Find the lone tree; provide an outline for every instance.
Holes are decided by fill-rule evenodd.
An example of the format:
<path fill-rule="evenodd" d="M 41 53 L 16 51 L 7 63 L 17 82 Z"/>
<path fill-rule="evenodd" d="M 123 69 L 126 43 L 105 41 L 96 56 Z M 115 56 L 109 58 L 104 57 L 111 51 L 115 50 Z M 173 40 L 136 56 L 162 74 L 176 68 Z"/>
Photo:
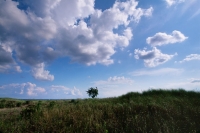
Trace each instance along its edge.
<path fill-rule="evenodd" d="M 89 96 L 90 97 L 95 98 L 93 97 L 97 97 L 98 93 L 98 88 L 97 87 L 95 88 L 92 87 L 87 90 L 89 91 L 86 91 Z"/>

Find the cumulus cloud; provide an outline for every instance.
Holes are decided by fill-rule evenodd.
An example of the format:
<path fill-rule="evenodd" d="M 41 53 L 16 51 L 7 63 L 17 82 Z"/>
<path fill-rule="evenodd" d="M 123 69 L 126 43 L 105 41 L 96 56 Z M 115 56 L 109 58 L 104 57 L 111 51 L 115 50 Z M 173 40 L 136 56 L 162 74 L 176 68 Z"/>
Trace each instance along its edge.
<path fill-rule="evenodd" d="M 161 51 L 155 47 L 153 47 L 153 49 L 148 51 L 145 49 L 143 50 L 135 49 L 135 58 L 138 59 L 144 60 L 144 62 L 145 66 L 150 67 L 155 67 L 162 64 L 167 62 L 168 61 L 176 55 L 178 54 L 171 55 L 165 54 L 164 55 Z"/>
<path fill-rule="evenodd" d="M 126 2 L 117 2 L 109 9 L 103 11 L 99 10 L 95 10 L 93 14 L 92 13 L 90 17 L 89 24 L 81 20 L 76 25 L 66 28 L 69 30 L 63 30 L 60 35 L 61 51 L 67 55 L 71 57 L 72 61 L 77 62 L 83 63 L 89 65 L 94 65 L 98 63 L 106 65 L 112 64 L 114 62 L 111 56 L 116 53 L 115 48 L 118 47 L 122 48 L 128 46 L 131 39 L 133 35 L 130 27 L 127 27 L 130 22 L 133 21 L 138 22 L 142 16 L 151 16 L 152 8 L 147 9 L 135 8 L 139 4 L 135 1 L 131 0 Z M 124 25 L 125 27 L 124 31 L 121 34 L 113 32 L 113 29 L 117 29 L 120 25 Z"/>
<path fill-rule="evenodd" d="M 181 63 L 194 60 L 200 60 L 200 55 L 198 54 L 191 54 L 187 56 L 186 57 L 186 58 L 181 61 L 178 61 Z"/>
<path fill-rule="evenodd" d="M 17 0 L 15 1 L 7 0 L 5 1 L 0 1 L 0 40 L 2 45 L 9 46 L 9 51 L 7 51 L 1 46 L 0 50 L 3 56 L 0 56 L 0 67 L 6 67 L 17 60 L 32 67 L 37 67 L 32 71 L 41 71 L 43 76 L 35 75 L 36 79 L 49 80 L 53 80 L 53 78 L 48 71 L 44 70 L 40 67 L 43 62 L 45 64 L 59 57 L 69 57 L 73 63 L 74 62 L 82 63 L 88 65 L 94 65 L 98 63 L 100 64 L 107 65 L 114 63 L 114 60 L 110 57 L 117 52 L 116 49 L 127 47 L 133 35 L 130 27 L 129 26 L 130 22 L 134 22 L 138 23 L 143 16 L 150 17 L 153 11 L 152 6 L 147 9 L 138 8 L 138 2 L 134 0 L 128 0 L 125 2 L 116 1 L 112 7 L 103 11 L 94 8 L 95 0 L 53 0 L 55 1 L 47 0 L 33 0 L 35 1 Z M 118 29 L 119 26 L 124 26 L 120 33 L 113 32 L 114 29 Z M 15 58 L 12 57 L 12 52 L 15 51 Z M 13 42 L 8 45 L 5 45 L 9 42 Z M 20 68 L 15 70 L 20 71 Z"/>
<path fill-rule="evenodd" d="M 165 2 L 166 2 L 168 6 L 170 6 L 180 3 L 185 2 L 185 0 L 165 0 Z"/>
<path fill-rule="evenodd" d="M 51 88 L 52 91 L 56 93 L 59 92 L 63 93 L 67 95 L 75 95 L 73 96 L 77 95 L 82 96 L 82 94 L 80 90 L 75 87 L 72 89 L 69 88 L 64 86 L 56 85 L 52 85 Z"/>
<path fill-rule="evenodd" d="M 0 73 L 7 72 L 11 70 L 13 70 L 17 72 L 22 72 L 21 68 L 19 67 L 21 66 L 17 66 L 15 61 L 14 60 L 12 56 L 12 51 L 9 45 L 9 43 L 5 44 L 1 44 L 0 42 Z"/>
<path fill-rule="evenodd" d="M 169 35 L 165 33 L 160 32 L 156 33 L 153 37 L 148 37 L 146 40 L 147 44 L 151 45 L 152 46 L 160 46 L 168 44 L 179 43 L 184 41 L 189 37 L 187 37 L 182 33 L 180 31 L 174 30 L 171 35 Z"/>
<path fill-rule="evenodd" d="M 1 44 L 0 46 L 0 65 L 2 65 L 14 63 L 14 61 L 12 57 L 12 53 L 8 52 L 10 51 L 5 50 L 3 46 Z"/>
<path fill-rule="evenodd" d="M 45 89 L 41 87 L 37 87 L 37 85 L 29 82 L 25 83 L 17 84 L 11 84 L 0 86 L 0 91 L 13 95 L 22 95 L 27 96 L 25 95 L 30 96 L 37 96 L 39 94 L 43 94 L 47 91 Z"/>
<path fill-rule="evenodd" d="M 50 74 L 51 73 L 47 70 L 44 70 L 45 65 L 46 64 L 42 63 L 40 64 L 39 64 L 32 69 L 32 73 L 34 78 L 40 80 L 53 81 L 54 80 L 54 76 Z"/>
<path fill-rule="evenodd" d="M 156 75 L 160 76 L 159 75 L 174 74 L 172 75 L 177 74 L 179 74 L 183 72 L 183 70 L 182 69 L 168 68 L 160 68 L 162 69 L 152 70 L 138 70 L 131 73 L 131 75 L 136 76 L 158 76 Z"/>
<path fill-rule="evenodd" d="M 95 85 L 113 85 L 126 84 L 130 84 L 131 85 L 134 81 L 133 80 L 129 78 L 125 78 L 124 76 L 120 77 L 114 76 L 115 77 L 110 77 L 106 80 L 95 81 L 95 83 L 94 81 Z"/>
<path fill-rule="evenodd" d="M 0 73 L 6 72 L 13 68 L 13 65 L 15 65 L 15 62 L 12 56 L 12 53 L 10 49 L 9 44 L 7 45 L 4 44 L 4 45 L 0 43 Z"/>
<path fill-rule="evenodd" d="M 19 66 L 15 66 L 15 70 L 20 73 L 22 72 L 21 67 Z"/>

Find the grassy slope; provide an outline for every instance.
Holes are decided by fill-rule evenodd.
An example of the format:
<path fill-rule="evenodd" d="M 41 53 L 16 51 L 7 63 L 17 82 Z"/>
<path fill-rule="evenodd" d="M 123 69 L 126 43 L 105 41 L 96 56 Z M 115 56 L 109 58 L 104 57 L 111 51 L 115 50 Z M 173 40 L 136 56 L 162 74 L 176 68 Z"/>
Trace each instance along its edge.
<path fill-rule="evenodd" d="M 22 106 L 26 105 L 26 109 L 16 110 L 5 113 L 0 112 L 0 132 L 9 132 L 7 133 L 16 132 L 70 132 L 68 133 L 81 132 L 96 133 L 125 132 L 129 133 L 134 132 L 170 132 L 168 133 L 177 132 L 200 132 L 200 93 L 192 92 L 187 92 L 183 90 L 173 90 L 169 91 L 161 90 L 151 90 L 142 93 L 142 94 L 132 92 L 116 98 L 96 99 L 89 99 L 65 101 L 64 100 L 56 101 L 36 101 L 29 103 L 22 101 Z"/>

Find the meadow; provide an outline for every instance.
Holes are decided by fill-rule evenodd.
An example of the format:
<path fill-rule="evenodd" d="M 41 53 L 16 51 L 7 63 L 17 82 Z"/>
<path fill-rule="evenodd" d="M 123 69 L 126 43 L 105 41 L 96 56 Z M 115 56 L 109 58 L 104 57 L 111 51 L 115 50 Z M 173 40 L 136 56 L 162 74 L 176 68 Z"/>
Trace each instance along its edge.
<path fill-rule="evenodd" d="M 98 99 L 99 98 L 89 99 L 55 100 L 30 101 L 5 98 L 0 99 L 0 133 L 159 133 L 200 133 L 200 92 L 186 91 L 182 89 L 176 90 L 161 90 L 149 90 L 141 93 L 131 92 L 118 97 Z"/>

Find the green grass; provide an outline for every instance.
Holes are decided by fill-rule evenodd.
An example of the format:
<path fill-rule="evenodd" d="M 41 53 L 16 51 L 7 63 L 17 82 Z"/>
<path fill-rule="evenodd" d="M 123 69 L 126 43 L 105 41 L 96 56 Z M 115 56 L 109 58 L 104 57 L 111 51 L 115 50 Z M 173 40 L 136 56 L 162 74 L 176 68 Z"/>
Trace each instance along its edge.
<path fill-rule="evenodd" d="M 151 133 L 160 132 L 168 133 L 191 132 L 200 132 L 200 93 L 182 90 L 151 90 L 140 93 L 131 92 L 125 95 L 115 98 L 93 99 L 80 99 L 68 101 L 63 100 L 53 101 L 36 101 L 28 102 L 11 99 L 11 101 L 21 102 L 22 103 L 20 107 L 10 108 L 5 108 L 0 111 L 0 132 L 7 133 L 25 132 L 34 133 L 58 132 L 59 133 L 124 133 L 153 132 Z M 7 103 L 8 99 L 4 99 L 4 102 Z"/>

